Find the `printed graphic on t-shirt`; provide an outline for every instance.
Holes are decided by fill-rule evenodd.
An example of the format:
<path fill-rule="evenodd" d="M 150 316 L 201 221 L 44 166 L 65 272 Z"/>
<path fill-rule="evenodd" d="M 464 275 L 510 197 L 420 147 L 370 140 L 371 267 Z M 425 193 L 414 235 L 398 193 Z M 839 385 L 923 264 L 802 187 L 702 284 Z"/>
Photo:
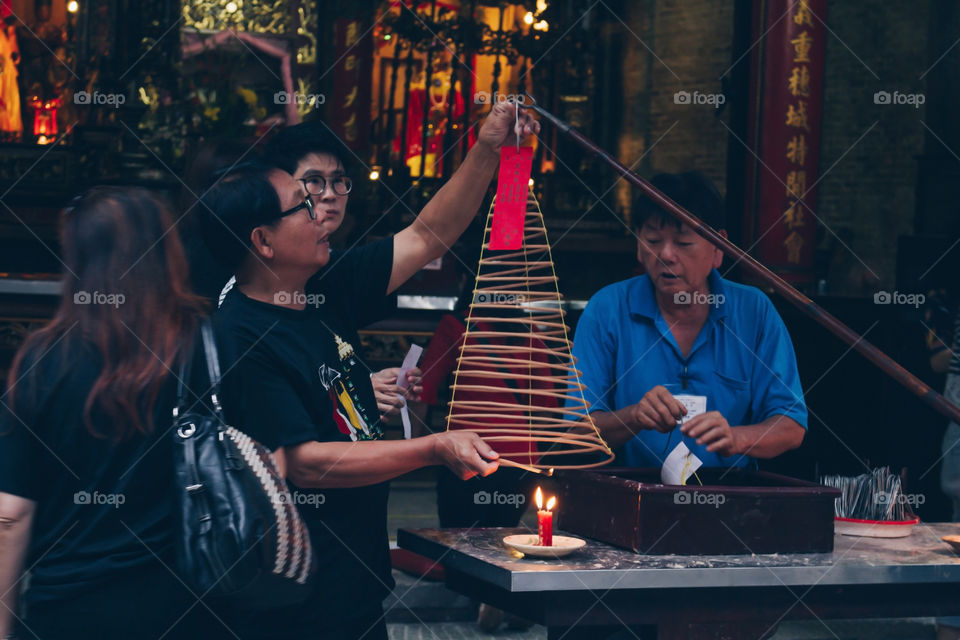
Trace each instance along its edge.
<path fill-rule="evenodd" d="M 357 368 L 363 369 L 356 357 L 352 346 L 334 333 L 340 361 L 339 370 L 330 367 L 325 363 L 320 366 L 318 371 L 321 382 L 328 393 L 332 407 L 333 419 L 340 432 L 350 437 L 352 441 L 379 439 L 383 436 L 379 421 L 369 419 L 358 389 L 352 379 L 352 375 L 365 375 L 363 371 L 355 372 Z"/>

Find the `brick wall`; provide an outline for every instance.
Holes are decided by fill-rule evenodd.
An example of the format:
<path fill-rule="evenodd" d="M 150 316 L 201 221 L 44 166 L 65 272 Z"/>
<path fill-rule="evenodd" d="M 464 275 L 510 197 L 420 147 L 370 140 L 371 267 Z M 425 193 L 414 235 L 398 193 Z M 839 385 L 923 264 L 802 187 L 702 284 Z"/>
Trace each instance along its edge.
<path fill-rule="evenodd" d="M 847 226 L 855 232 L 854 252 L 873 269 L 885 284 L 892 284 L 896 270 L 897 237 L 913 231 L 917 169 L 916 157 L 923 151 L 925 109 L 902 105 L 875 105 L 873 98 L 875 91 L 924 92 L 924 82 L 918 79 L 929 66 L 926 43 L 928 20 L 928 1 L 902 3 L 879 0 L 845 0 L 830 3 L 827 24 L 833 32 L 827 39 L 822 140 L 819 216 L 831 230 Z"/>
<path fill-rule="evenodd" d="M 928 0 L 900 3 L 877 0 L 837 0 L 829 4 L 825 79 L 819 216 L 832 231 L 847 226 L 855 232 L 854 251 L 887 285 L 895 277 L 897 236 L 913 232 L 917 170 L 916 157 L 923 152 L 925 109 L 903 105 L 874 105 L 873 94 L 880 90 L 905 93 L 926 90 L 920 77 L 932 62 L 926 49 L 930 10 Z M 625 38 L 623 127 L 619 148 L 620 159 L 631 165 L 649 150 L 636 169 L 643 175 L 696 168 L 708 175 L 723 192 L 725 185 L 729 132 L 709 105 L 677 105 L 673 96 L 676 91 L 719 93 L 719 78 L 732 63 L 734 2 L 702 0 L 657 0 L 653 2 L 629 2 L 620 17 L 637 37 Z M 632 194 L 624 185 L 617 194 L 624 205 Z M 833 242 L 832 233 L 826 232 L 824 243 Z"/>
<path fill-rule="evenodd" d="M 704 0 L 660 0 L 656 2 L 629 2 L 622 16 L 623 20 L 636 37 L 625 38 L 623 131 L 619 157 L 630 166 L 639 160 L 636 170 L 645 176 L 664 171 L 672 172 L 696 168 L 708 175 L 722 191 L 725 183 L 727 130 L 715 116 L 710 104 L 675 104 L 674 95 L 679 91 L 704 94 L 720 93 L 720 77 L 731 64 L 731 46 L 733 34 L 733 3 Z M 630 197 L 630 191 L 622 189 L 617 193 L 624 204 Z"/>

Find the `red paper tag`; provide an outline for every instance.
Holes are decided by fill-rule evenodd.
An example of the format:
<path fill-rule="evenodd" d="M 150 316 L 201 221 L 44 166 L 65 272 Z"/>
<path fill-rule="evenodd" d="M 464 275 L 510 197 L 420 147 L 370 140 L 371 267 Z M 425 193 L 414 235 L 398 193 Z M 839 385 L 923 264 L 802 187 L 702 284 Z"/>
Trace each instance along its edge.
<path fill-rule="evenodd" d="M 532 147 L 520 147 L 519 151 L 514 147 L 508 145 L 501 147 L 497 192 L 495 202 L 489 247 L 492 250 L 516 250 L 522 248 L 524 223 L 528 186 L 532 164 Z"/>

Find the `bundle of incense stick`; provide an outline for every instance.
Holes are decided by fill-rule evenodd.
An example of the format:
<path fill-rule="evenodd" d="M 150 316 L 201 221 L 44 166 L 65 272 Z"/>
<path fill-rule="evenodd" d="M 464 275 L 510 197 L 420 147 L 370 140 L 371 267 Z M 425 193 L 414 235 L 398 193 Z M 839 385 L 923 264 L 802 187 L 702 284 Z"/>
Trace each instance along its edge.
<path fill-rule="evenodd" d="M 821 483 L 827 486 L 839 488 L 843 494 L 835 500 L 835 517 L 880 521 L 904 521 L 914 517 L 908 507 L 906 497 L 902 491 L 900 476 L 891 473 L 888 467 L 882 467 L 874 470 L 870 473 L 852 477 L 835 475 L 821 476 Z"/>

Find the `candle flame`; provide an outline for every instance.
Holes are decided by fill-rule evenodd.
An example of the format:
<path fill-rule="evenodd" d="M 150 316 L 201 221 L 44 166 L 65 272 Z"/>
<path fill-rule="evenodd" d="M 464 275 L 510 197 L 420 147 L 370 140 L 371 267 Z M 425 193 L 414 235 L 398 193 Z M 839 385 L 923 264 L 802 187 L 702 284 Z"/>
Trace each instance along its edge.
<path fill-rule="evenodd" d="M 538 510 L 552 511 L 556 504 L 556 497 L 554 496 L 550 497 L 546 504 L 546 508 L 544 510 L 544 503 L 542 489 L 538 486 L 536 490 L 535 497 L 535 503 Z"/>

